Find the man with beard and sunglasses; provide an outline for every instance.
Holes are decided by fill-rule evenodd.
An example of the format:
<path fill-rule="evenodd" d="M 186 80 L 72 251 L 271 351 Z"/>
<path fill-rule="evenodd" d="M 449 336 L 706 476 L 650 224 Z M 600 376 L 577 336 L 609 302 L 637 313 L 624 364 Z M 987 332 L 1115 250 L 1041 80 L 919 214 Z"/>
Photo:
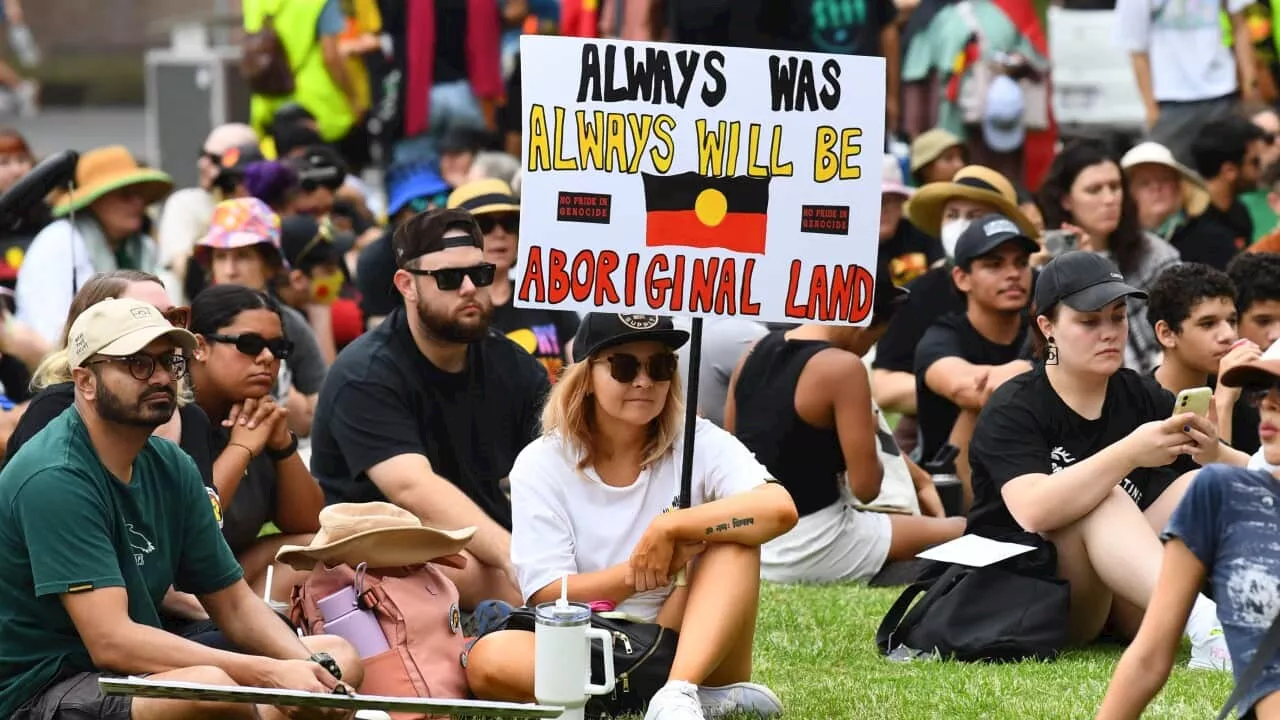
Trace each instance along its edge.
<path fill-rule="evenodd" d="M 413 217 L 398 228 L 392 240 L 398 268 L 393 280 L 404 301 L 381 324 L 345 348 L 331 368 L 316 410 L 311 469 L 325 491 L 327 503 L 389 500 L 436 527 L 479 527 L 467 550 L 468 562 L 463 570 L 447 570 L 460 592 L 462 609 L 470 611 L 481 600 L 498 599 L 518 605 L 521 600 L 510 558 L 511 505 L 503 486 L 517 454 L 540 433 L 539 413 L 550 386 L 546 370 L 533 356 L 489 327 L 492 305 L 489 293 L 496 269 L 484 260 L 483 236 L 472 214 L 461 209 L 436 209 Z"/>
<path fill-rule="evenodd" d="M 0 570 L 7 581 L 0 586 L 0 716 L 27 719 L 84 716 L 122 720 L 132 717 L 177 718 L 208 716 L 259 718 L 256 708 L 102 695 L 97 681 L 102 676 L 148 674 L 156 679 L 331 692 L 345 680 L 358 688 L 362 674 L 359 658 L 349 643 L 333 637 L 300 638 L 244 583 L 242 571 L 223 539 L 195 463 L 174 443 L 152 436 L 176 411 L 178 386 L 197 340 L 188 330 L 174 327 L 154 305 L 117 297 L 92 305 L 71 324 L 67 349 L 76 402 L 22 448 L 0 475 Z M 158 608 L 169 587 L 192 593 L 241 654 L 200 645 L 163 630 Z M 292 710 L 293 718 L 340 718 L 342 713 Z M 265 708 L 261 717 L 280 717 L 280 710 Z"/>

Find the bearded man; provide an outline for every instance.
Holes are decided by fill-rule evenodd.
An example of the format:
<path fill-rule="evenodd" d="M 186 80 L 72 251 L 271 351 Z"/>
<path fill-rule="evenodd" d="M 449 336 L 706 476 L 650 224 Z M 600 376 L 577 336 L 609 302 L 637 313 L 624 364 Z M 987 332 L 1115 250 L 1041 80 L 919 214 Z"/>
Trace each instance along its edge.
<path fill-rule="evenodd" d="M 393 280 L 405 303 L 376 328 L 346 347 L 329 371 L 315 414 L 311 468 L 330 503 L 387 500 L 416 514 L 424 523 L 443 528 L 478 527 L 468 547 L 466 567 L 448 571 L 460 591 L 462 610 L 471 611 L 480 600 L 498 599 L 518 605 L 521 598 L 510 562 L 511 502 L 504 491 L 507 475 L 519 452 L 540 433 L 540 410 L 550 387 L 546 370 L 531 354 L 489 327 L 495 266 L 484 261 L 482 232 L 469 211 L 439 208 L 413 217 L 398 228 L 392 242 L 398 267 Z"/>

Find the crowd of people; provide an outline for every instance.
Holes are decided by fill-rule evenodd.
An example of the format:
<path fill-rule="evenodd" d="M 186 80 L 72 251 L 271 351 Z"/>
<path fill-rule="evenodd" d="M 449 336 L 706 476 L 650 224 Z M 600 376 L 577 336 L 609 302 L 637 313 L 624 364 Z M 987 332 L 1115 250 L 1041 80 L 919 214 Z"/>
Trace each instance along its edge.
<path fill-rule="evenodd" d="M 390 502 L 434 529 L 475 528 L 460 561 L 441 568 L 457 589 L 468 643 L 459 661 L 476 698 L 533 702 L 533 635 L 507 622 L 514 609 L 566 595 L 678 633 L 667 680 L 647 698 L 649 720 L 781 714 L 786 694 L 751 681 L 760 583 L 899 582 L 918 552 L 969 533 L 1051 549 L 1072 601 L 1064 623 L 1074 646 L 1112 637 L 1131 641 L 1102 704 L 1101 717 L 1137 717 L 1162 686 L 1185 636 L 1193 669 L 1242 672 L 1280 608 L 1280 559 L 1273 555 L 1280 443 L 1280 114 L 1256 101 L 1250 48 L 1205 45 L 1206 62 L 1169 44 L 1171 23 L 1190 33 L 1191 2 L 1144 20 L 1121 0 L 1119 37 L 1135 55 L 1152 137 L 1126 149 L 1105 138 L 1060 138 L 1034 106 L 1048 63 L 1036 23 L 998 0 L 949 3 L 870 2 L 842 15 L 820 2 L 657 3 L 652 2 L 285 2 L 271 22 L 297 76 L 289 98 L 255 95 L 251 123 L 218 126 L 194 152 L 200 184 L 176 190 L 170 176 L 116 145 L 82 152 L 73 189 L 53 195 L 1 238 L 0 559 L 0 714 L 17 718 L 254 716 L 252 707 L 102 696 L 95 679 L 111 674 L 322 691 L 359 688 L 364 670 L 353 646 L 334 636 L 299 637 L 261 598 L 284 600 L 307 578 L 276 555 L 314 541 L 327 505 Z M 885 55 L 888 61 L 887 130 L 910 141 L 884 157 L 873 313 L 866 327 L 769 324 L 732 316 L 705 320 L 696 399 L 686 396 L 688 319 L 521 308 L 512 302 L 520 270 L 519 57 L 509 40 L 527 31 Z M 19 134 L 0 131 L 0 189 L 13 185 L 38 159 Z M 1280 666 L 1269 666 L 1244 699 L 1258 718 L 1280 717 Z M 686 403 L 696 403 L 690 507 L 680 504 Z M 267 7 L 245 0 L 246 33 L 261 33 Z M 1180 392 L 1211 387 L 1204 413 L 1177 403 Z M 383 189 L 367 186 L 364 171 L 373 161 L 388 163 Z M 933 44 L 954 50 L 943 64 L 923 51 Z M 999 54 L 996 80 L 974 69 Z M 1002 96 L 1022 108 L 1010 122 Z"/>

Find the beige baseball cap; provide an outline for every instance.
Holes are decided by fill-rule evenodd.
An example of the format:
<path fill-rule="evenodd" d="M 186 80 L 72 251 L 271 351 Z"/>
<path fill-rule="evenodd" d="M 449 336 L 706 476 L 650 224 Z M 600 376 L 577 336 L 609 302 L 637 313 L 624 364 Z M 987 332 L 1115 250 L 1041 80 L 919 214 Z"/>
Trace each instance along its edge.
<path fill-rule="evenodd" d="M 196 337 L 185 329 L 174 327 L 153 305 L 133 299 L 116 298 L 104 300 L 88 308 L 77 318 L 70 328 L 67 351 L 70 367 L 80 367 L 91 357 L 98 354 L 118 357 L 127 356 L 140 351 L 156 340 L 166 336 L 189 354 L 196 346 Z"/>

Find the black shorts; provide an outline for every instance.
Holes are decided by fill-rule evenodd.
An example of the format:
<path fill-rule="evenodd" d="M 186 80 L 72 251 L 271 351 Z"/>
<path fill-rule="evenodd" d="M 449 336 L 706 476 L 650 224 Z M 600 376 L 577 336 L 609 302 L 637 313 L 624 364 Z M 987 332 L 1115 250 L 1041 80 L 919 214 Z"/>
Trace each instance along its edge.
<path fill-rule="evenodd" d="M 54 681 L 23 705 L 11 716 L 11 720 L 129 720 L 131 716 L 131 696 L 104 695 L 99 688 L 98 680 L 105 674 L 84 672 L 72 674 Z"/>

